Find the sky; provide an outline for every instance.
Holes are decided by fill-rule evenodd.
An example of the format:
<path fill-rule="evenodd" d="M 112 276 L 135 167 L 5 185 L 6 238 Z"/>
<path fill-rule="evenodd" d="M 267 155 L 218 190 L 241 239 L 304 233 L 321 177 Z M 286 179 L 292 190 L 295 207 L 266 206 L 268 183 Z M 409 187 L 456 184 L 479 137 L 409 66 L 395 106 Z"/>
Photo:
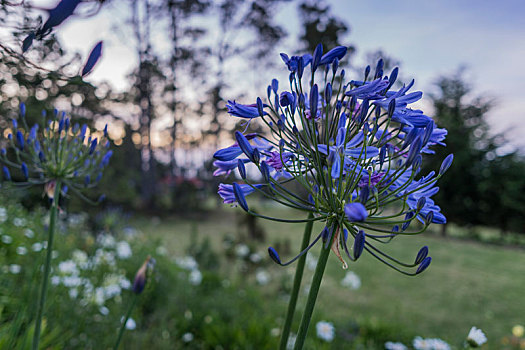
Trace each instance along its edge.
<path fill-rule="evenodd" d="M 437 1 L 403 0 L 330 0 L 333 13 L 349 24 L 350 32 L 346 38 L 348 43 L 357 47 L 355 63 L 363 65 L 366 52 L 381 49 L 401 63 L 401 77 L 416 79 L 416 88 L 427 93 L 436 91 L 434 83 L 439 76 L 453 74 L 461 67 L 466 67 L 465 76 L 473 88 L 473 97 L 479 96 L 495 100 L 495 106 L 487 116 L 493 132 L 504 132 L 512 147 L 525 152 L 525 122 L 525 100 L 522 95 L 525 79 L 523 65 L 525 58 L 525 0 L 488 1 L 484 0 L 441 0 Z M 59 28 L 59 35 L 67 47 L 80 51 L 86 58 L 93 44 L 104 38 L 104 57 L 88 80 L 95 82 L 107 80 L 120 90 L 128 88 L 126 76 L 137 62 L 131 41 L 121 40 L 125 36 L 116 28 L 124 26 L 127 15 L 127 5 L 121 1 L 112 1 L 95 17 L 86 19 L 74 18 Z M 284 43 L 294 46 L 299 26 L 296 9 L 297 2 L 290 2 L 276 17 L 284 24 L 290 35 Z M 44 0 L 35 2 L 42 6 L 53 4 L 57 0 Z M 423 100 L 423 105 L 429 105 L 428 98 Z M 264 84 L 260 89 L 263 95 L 266 88 Z M 282 50 L 289 52 L 284 45 Z"/>

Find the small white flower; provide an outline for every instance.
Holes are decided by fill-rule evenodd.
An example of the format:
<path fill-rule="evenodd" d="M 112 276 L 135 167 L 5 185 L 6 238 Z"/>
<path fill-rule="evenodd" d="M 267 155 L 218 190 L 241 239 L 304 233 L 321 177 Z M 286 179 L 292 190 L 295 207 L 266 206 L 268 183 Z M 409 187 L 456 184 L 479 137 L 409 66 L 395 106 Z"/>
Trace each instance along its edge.
<path fill-rule="evenodd" d="M 23 247 L 25 246 L 20 246 L 18 247 L 17 247 L 16 251 L 18 255 L 26 255 L 27 253 L 27 248 Z"/>
<path fill-rule="evenodd" d="M 256 273 L 255 277 L 256 281 L 259 285 L 267 285 L 270 281 L 270 275 L 265 271 L 261 269 L 259 269 Z"/>
<path fill-rule="evenodd" d="M 25 238 L 26 237 L 30 239 L 32 239 L 34 237 L 34 233 L 31 229 L 27 228 L 24 231 Z"/>
<path fill-rule="evenodd" d="M 8 217 L 7 215 L 7 211 L 6 208 L 2 207 L 0 207 L 0 223 L 2 223 L 6 221 Z"/>
<path fill-rule="evenodd" d="M 14 218 L 13 220 L 13 224 L 18 227 L 21 227 L 25 225 L 26 224 L 26 220 L 22 218 Z"/>
<path fill-rule="evenodd" d="M 388 350 L 408 350 L 408 349 L 403 343 L 397 342 L 390 342 L 390 341 L 385 343 L 385 349 Z"/>
<path fill-rule="evenodd" d="M 245 244 L 238 244 L 235 248 L 235 252 L 238 257 L 243 258 L 249 255 L 250 251 L 249 247 Z"/>
<path fill-rule="evenodd" d="M 475 347 L 479 347 L 483 344 L 487 342 L 487 338 L 485 334 L 484 334 L 482 330 L 475 327 L 472 327 L 469 332 L 467 337 L 467 341 L 471 346 Z"/>
<path fill-rule="evenodd" d="M 4 234 L 1 239 L 4 244 L 8 244 L 12 243 L 13 240 L 12 237 L 6 234 Z"/>
<path fill-rule="evenodd" d="M 274 337 L 279 337 L 280 333 L 280 329 L 278 328 L 272 328 L 270 332 L 271 336 Z"/>
<path fill-rule="evenodd" d="M 158 247 L 157 247 L 156 251 L 157 255 L 163 256 L 167 255 L 168 251 L 167 250 L 164 246 L 160 246 Z"/>
<path fill-rule="evenodd" d="M 450 350 L 450 348 L 449 344 L 442 340 L 438 338 L 434 338 L 422 339 L 424 338 L 417 336 L 419 337 L 414 338 L 413 345 L 414 349 L 417 350 Z"/>
<path fill-rule="evenodd" d="M 200 285 L 200 284 L 202 281 L 202 275 L 200 271 L 196 269 L 190 272 L 189 278 L 189 282 L 193 285 Z"/>
<path fill-rule="evenodd" d="M 52 285 L 56 286 L 56 285 L 60 284 L 60 277 L 58 276 L 53 276 L 52 275 L 51 280 Z"/>
<path fill-rule="evenodd" d="M 21 270 L 21 266 L 17 264 L 11 264 L 9 267 L 9 272 L 13 274 L 19 274 Z"/>
<path fill-rule="evenodd" d="M 116 249 L 117 257 L 121 259 L 126 259 L 132 256 L 132 251 L 130 246 L 128 242 L 124 241 L 119 241 L 116 246 Z"/>
<path fill-rule="evenodd" d="M 119 282 L 121 288 L 124 289 L 129 289 L 131 286 L 131 282 L 129 280 L 122 276 L 122 277 Z"/>
<path fill-rule="evenodd" d="M 185 343 L 189 343 L 189 342 L 193 341 L 194 337 L 194 335 L 192 333 L 188 332 L 184 334 L 183 333 L 182 339 Z"/>
<path fill-rule="evenodd" d="M 327 342 L 332 342 L 335 336 L 335 329 L 332 323 L 324 321 L 319 321 L 316 325 L 317 337 Z"/>
<path fill-rule="evenodd" d="M 198 264 L 195 259 L 191 256 L 184 256 L 186 257 L 178 258 L 177 258 L 175 262 L 183 269 L 188 270 L 193 270 L 198 268 Z"/>
<path fill-rule="evenodd" d="M 130 330 L 134 330 L 136 327 L 136 322 L 131 318 L 129 318 L 126 323 L 126 329 Z"/>
<path fill-rule="evenodd" d="M 99 308 L 99 312 L 103 315 L 105 316 L 109 314 L 109 309 L 107 307 L 103 306 Z"/>
<path fill-rule="evenodd" d="M 79 271 L 76 264 L 73 260 L 65 260 L 67 261 L 60 262 L 58 266 L 58 270 L 63 274 L 74 275 L 78 275 Z"/>
<path fill-rule="evenodd" d="M 43 246 L 43 244 L 39 242 L 37 242 L 33 244 L 31 249 L 35 252 L 38 252 L 42 250 Z"/>
<path fill-rule="evenodd" d="M 112 248 L 115 246 L 116 242 L 113 236 L 109 234 L 102 234 L 97 237 L 97 241 L 102 247 L 107 248 Z"/>
<path fill-rule="evenodd" d="M 352 271 L 348 271 L 345 276 L 343 280 L 341 280 L 341 285 L 344 287 L 351 288 L 349 289 L 355 290 L 359 289 L 361 286 L 361 280 L 359 276 Z"/>
<path fill-rule="evenodd" d="M 261 262 L 262 258 L 260 254 L 256 253 L 252 253 L 254 254 L 251 254 L 249 258 L 252 263 L 256 264 L 260 262 Z"/>
<path fill-rule="evenodd" d="M 78 290 L 75 288 L 73 288 L 68 291 L 70 292 L 68 292 L 71 299 L 76 299 L 78 296 Z"/>
<path fill-rule="evenodd" d="M 78 264 L 87 262 L 88 258 L 87 254 L 84 251 L 77 249 L 73 251 L 72 256 L 72 260 Z"/>
<path fill-rule="evenodd" d="M 68 275 L 70 276 L 65 276 L 62 278 L 62 282 L 66 287 L 71 288 L 79 287 L 82 283 L 82 279 L 75 275 Z"/>

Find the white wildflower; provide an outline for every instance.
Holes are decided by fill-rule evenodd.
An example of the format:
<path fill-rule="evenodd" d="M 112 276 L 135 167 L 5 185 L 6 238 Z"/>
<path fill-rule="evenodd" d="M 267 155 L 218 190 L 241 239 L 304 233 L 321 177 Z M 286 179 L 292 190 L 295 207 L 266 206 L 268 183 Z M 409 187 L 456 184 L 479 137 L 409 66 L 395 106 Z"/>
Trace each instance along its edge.
<path fill-rule="evenodd" d="M 316 330 L 318 338 L 319 338 L 327 342 L 332 342 L 335 336 L 335 329 L 332 323 L 324 321 L 319 321 L 316 325 Z"/>
<path fill-rule="evenodd" d="M 260 254 L 256 253 L 252 253 L 254 254 L 251 254 L 249 258 L 252 263 L 256 264 L 260 262 L 261 262 L 262 258 Z"/>
<path fill-rule="evenodd" d="M 105 316 L 109 314 L 109 312 L 110 312 L 108 308 L 104 306 L 103 306 L 99 308 L 99 312 L 103 315 Z"/>
<path fill-rule="evenodd" d="M 109 234 L 102 234 L 97 237 L 97 241 L 102 247 L 107 248 L 112 248 L 115 246 L 116 242 L 113 236 Z"/>
<path fill-rule="evenodd" d="M 191 333 L 187 332 L 188 333 L 183 334 L 182 338 L 183 342 L 188 343 L 192 341 L 193 341 L 194 337 L 195 336 Z"/>
<path fill-rule="evenodd" d="M 485 334 L 484 334 L 482 330 L 475 327 L 472 327 L 469 332 L 467 337 L 467 341 L 471 346 L 475 347 L 479 347 L 485 343 L 487 342 L 487 338 Z"/>
<path fill-rule="evenodd" d="M 5 234 L 1 236 L 1 240 L 4 244 L 8 244 L 12 243 L 13 240 L 12 237 L 6 234 Z"/>
<path fill-rule="evenodd" d="M 359 289 L 361 286 L 361 280 L 359 276 L 352 271 L 348 271 L 345 276 L 341 281 L 341 285 L 344 287 L 351 288 L 349 289 L 355 290 Z"/>
<path fill-rule="evenodd" d="M 31 229 L 27 228 L 24 231 L 25 238 L 26 237 L 30 239 L 32 239 L 34 237 L 34 233 Z"/>
<path fill-rule="evenodd" d="M 76 299 L 78 296 L 78 292 L 77 288 L 73 288 L 69 289 L 69 292 L 68 292 L 71 299 Z"/>
<path fill-rule="evenodd" d="M 158 247 L 157 247 L 156 251 L 157 255 L 163 256 L 167 255 L 168 251 L 167 250 L 164 246 L 160 246 Z"/>
<path fill-rule="evenodd" d="M 21 266 L 17 264 L 11 264 L 9 267 L 9 272 L 13 274 L 19 274 L 21 271 Z"/>
<path fill-rule="evenodd" d="M 195 269 L 191 271 L 189 277 L 189 282 L 193 285 L 200 285 L 200 284 L 202 281 L 202 276 L 201 272 L 197 269 Z"/>
<path fill-rule="evenodd" d="M 2 207 L 0 207 L 0 223 L 2 223 L 6 221 L 8 217 L 6 208 Z"/>
<path fill-rule="evenodd" d="M 16 251 L 18 255 L 26 255 L 27 253 L 27 248 L 23 246 L 18 246 L 20 247 L 17 247 Z"/>
<path fill-rule="evenodd" d="M 116 249 L 117 257 L 121 259 L 126 259 L 132 256 L 132 251 L 130 246 L 128 242 L 124 241 L 119 241 L 116 246 Z"/>
<path fill-rule="evenodd" d="M 59 263 L 58 268 L 58 269 L 62 274 L 73 275 L 78 275 L 79 273 L 78 267 L 77 267 L 76 263 L 72 260 L 67 260 Z"/>
<path fill-rule="evenodd" d="M 250 251 L 249 247 L 245 244 L 238 244 L 235 248 L 235 252 L 238 257 L 243 258 L 244 258 L 249 255 Z"/>
<path fill-rule="evenodd" d="M 438 338 L 434 338 L 422 339 L 424 338 L 417 336 L 413 341 L 413 346 L 415 350 L 450 350 L 450 346 L 444 341 Z"/>
<path fill-rule="evenodd" d="M 408 349 L 403 343 L 397 342 L 390 342 L 390 341 L 385 343 L 385 349 L 388 350 L 408 350 Z"/>
<path fill-rule="evenodd" d="M 37 242 L 33 244 L 31 249 L 35 252 L 38 252 L 42 250 L 43 248 L 43 244 L 39 242 Z"/>
<path fill-rule="evenodd" d="M 59 276 L 52 276 L 51 278 L 51 282 L 53 286 L 59 285 L 61 280 Z"/>
<path fill-rule="evenodd" d="M 13 224 L 18 227 L 20 227 L 25 226 L 26 222 L 27 221 L 23 218 L 14 218 L 13 220 Z"/>
<path fill-rule="evenodd" d="M 136 327 L 136 322 L 131 318 L 129 318 L 126 323 L 125 328 L 126 326 L 126 329 L 130 330 L 134 330 Z"/>
<path fill-rule="evenodd" d="M 195 259 L 191 256 L 184 256 L 186 257 L 178 258 L 176 260 L 177 265 L 183 269 L 188 270 L 193 270 L 198 268 L 198 264 Z"/>
<path fill-rule="evenodd" d="M 259 285 L 267 285 L 270 281 L 270 276 L 265 270 L 259 269 L 256 273 L 255 277 L 256 281 Z"/>

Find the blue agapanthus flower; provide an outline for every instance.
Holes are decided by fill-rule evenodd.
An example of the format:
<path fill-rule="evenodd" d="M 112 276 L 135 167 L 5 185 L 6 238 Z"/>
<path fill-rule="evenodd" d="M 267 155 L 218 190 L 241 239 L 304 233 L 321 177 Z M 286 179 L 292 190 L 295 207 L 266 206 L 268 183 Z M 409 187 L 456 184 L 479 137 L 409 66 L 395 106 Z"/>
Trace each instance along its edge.
<path fill-rule="evenodd" d="M 422 91 L 411 91 L 414 81 L 407 85 L 397 84 L 398 67 L 385 76 L 383 61 L 379 60 L 372 76 L 370 67 L 366 68 L 363 77 L 345 83 L 345 71 L 338 66 L 348 51 L 343 45 L 324 53 L 320 44 L 311 55 L 280 55 L 290 73 L 288 86 L 279 89 L 279 82 L 274 78 L 267 89 L 267 102 L 258 97 L 255 104 L 245 105 L 230 101 L 227 109 L 231 115 L 260 123 L 267 131 L 256 134 L 235 133 L 236 143 L 215 153 L 216 175 L 228 175 L 237 169 L 238 179 L 231 184 L 219 184 L 219 194 L 226 203 L 237 204 L 250 214 L 272 220 L 290 222 L 322 221 L 326 226 L 303 252 L 287 262 L 283 262 L 277 251 L 271 246 L 268 251 L 271 258 L 280 265 L 288 265 L 320 241 L 329 246 L 345 266 L 347 260 L 354 261 L 366 252 L 393 268 L 405 274 L 414 275 L 423 272 L 431 262 L 427 247 L 421 248 L 413 262 L 402 262 L 379 249 L 379 245 L 403 235 L 412 235 L 424 231 L 431 223 L 446 224 L 446 219 L 432 198 L 440 190 L 435 184 L 451 164 L 452 156 L 447 157 L 438 173 L 420 174 L 423 155 L 432 153 L 435 146 L 443 146 L 447 130 L 438 128 L 430 116 L 409 106 L 422 98 Z M 247 198 L 255 193 L 289 207 L 313 214 L 311 219 L 297 220 L 271 217 L 251 211 Z M 260 173 L 255 182 L 248 178 L 248 166 Z"/>
<path fill-rule="evenodd" d="M 48 120 L 46 111 L 42 113 L 42 124 L 37 123 L 29 127 L 26 118 L 26 110 L 25 105 L 21 103 L 19 119 L 12 119 L 12 131 L 2 143 L 6 148 L 0 148 L 0 162 L 3 166 L 4 180 L 12 181 L 16 185 L 21 186 L 44 185 L 45 193 L 53 200 L 56 184 L 60 183 L 61 192 L 65 194 L 70 190 L 84 199 L 89 200 L 80 192 L 96 186 L 101 179 L 104 169 L 108 165 L 113 153 L 110 149 L 110 143 L 107 132 L 107 127 L 102 131 L 90 131 L 86 125 L 73 124 L 65 112 L 60 113 L 56 109 Z M 17 137 L 12 137 L 13 132 Z"/>

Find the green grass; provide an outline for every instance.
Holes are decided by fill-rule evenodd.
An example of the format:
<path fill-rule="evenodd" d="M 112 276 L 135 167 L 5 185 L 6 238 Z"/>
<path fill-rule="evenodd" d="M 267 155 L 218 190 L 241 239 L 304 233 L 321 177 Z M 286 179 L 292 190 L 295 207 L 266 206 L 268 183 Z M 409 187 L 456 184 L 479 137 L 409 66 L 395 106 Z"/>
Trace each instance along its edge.
<path fill-rule="evenodd" d="M 365 252 L 358 262 L 350 264 L 349 269 L 354 271 L 361 277 L 362 287 L 354 292 L 339 285 L 345 274 L 338 259 L 331 255 L 316 308 L 322 312 L 323 316 L 338 324 L 365 323 L 377 323 L 391 325 L 409 335 L 417 334 L 426 337 L 439 337 L 454 345 L 460 345 L 473 325 L 485 331 L 489 340 L 488 348 L 497 349 L 502 338 L 510 333 L 511 327 L 524 322 L 525 308 L 525 280 L 524 276 L 525 250 L 484 244 L 473 241 L 440 238 L 437 233 L 430 232 L 416 237 L 400 237 L 383 248 L 394 256 L 412 262 L 421 246 L 428 244 L 433 261 L 429 269 L 418 277 L 408 277 L 400 274 L 379 262 Z M 236 226 L 241 210 L 224 207 L 219 210 L 192 217 L 176 217 L 159 220 L 135 218 L 133 224 L 152 238 L 161 238 L 170 254 L 182 254 L 190 242 L 190 236 L 198 232 L 199 237 L 209 237 L 214 247 L 219 248 L 224 234 L 245 234 Z M 303 230 L 302 224 L 284 224 L 260 220 L 267 234 L 266 243 L 256 243 L 260 252 L 265 252 L 267 246 L 287 239 L 291 240 L 293 254 L 298 250 Z M 265 213 L 288 218 L 302 218 L 302 214 L 271 207 L 264 208 Z M 322 226 L 318 223 L 314 228 L 314 232 L 322 230 Z M 276 265 L 270 265 L 270 270 L 283 269 Z M 312 250 L 318 257 L 320 248 L 316 247 Z M 299 306 L 307 296 L 302 292 Z M 286 268 L 292 272 L 294 266 Z"/>

